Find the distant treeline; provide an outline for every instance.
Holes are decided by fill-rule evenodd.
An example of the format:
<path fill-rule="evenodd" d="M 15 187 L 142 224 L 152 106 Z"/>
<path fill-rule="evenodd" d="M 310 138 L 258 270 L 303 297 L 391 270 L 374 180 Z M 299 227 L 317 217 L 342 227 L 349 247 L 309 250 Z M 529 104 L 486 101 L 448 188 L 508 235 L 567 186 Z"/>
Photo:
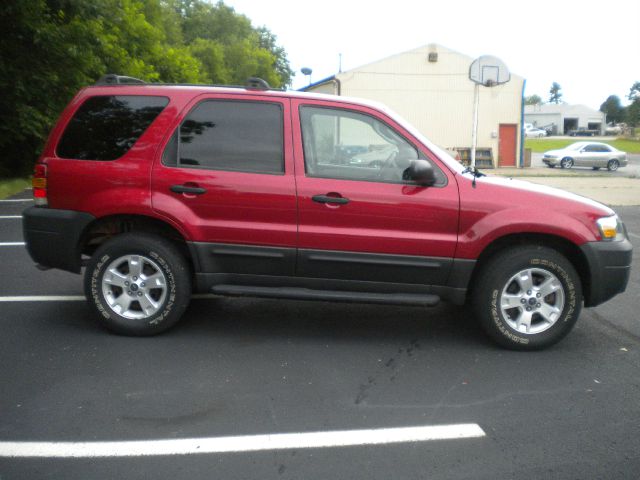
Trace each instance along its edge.
<path fill-rule="evenodd" d="M 29 173 L 49 131 L 61 110 L 81 87 L 92 84 L 106 72 L 131 76 L 152 82 L 167 82 L 241 84 L 250 76 L 259 76 L 277 88 L 290 85 L 293 75 L 285 51 L 276 42 L 276 37 L 265 27 L 254 28 L 248 18 L 221 2 L 214 4 L 200 0 L 8 0 L 0 11 L 0 177 L 17 176 Z"/>

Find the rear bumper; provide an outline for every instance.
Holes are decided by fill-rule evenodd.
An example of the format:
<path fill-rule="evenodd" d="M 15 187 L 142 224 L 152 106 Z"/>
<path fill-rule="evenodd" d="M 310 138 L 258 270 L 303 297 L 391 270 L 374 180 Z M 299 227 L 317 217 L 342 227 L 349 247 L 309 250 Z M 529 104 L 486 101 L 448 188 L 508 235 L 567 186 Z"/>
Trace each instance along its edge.
<path fill-rule="evenodd" d="M 79 273 L 81 268 L 80 238 L 86 226 L 95 219 L 92 215 L 82 212 L 44 208 L 30 207 L 23 212 L 23 232 L 27 250 L 31 257 L 36 263 L 46 267 L 62 269 L 75 273 Z"/>
<path fill-rule="evenodd" d="M 585 306 L 590 307 L 598 305 L 625 291 L 630 276 L 632 256 L 632 243 L 626 239 L 620 242 L 588 242 L 580 247 L 588 262 L 589 268 L 589 283 L 585 299 Z"/>

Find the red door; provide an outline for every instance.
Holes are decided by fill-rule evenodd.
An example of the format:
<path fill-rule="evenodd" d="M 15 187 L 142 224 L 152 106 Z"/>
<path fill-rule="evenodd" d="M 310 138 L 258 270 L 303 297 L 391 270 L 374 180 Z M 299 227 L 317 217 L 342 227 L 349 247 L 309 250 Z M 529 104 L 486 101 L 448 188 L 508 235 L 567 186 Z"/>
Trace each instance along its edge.
<path fill-rule="evenodd" d="M 181 226 L 194 245 L 202 249 L 202 255 L 210 264 L 207 268 L 211 271 L 238 272 L 255 272 L 257 261 L 265 264 L 265 272 L 293 275 L 297 230 L 297 214 L 288 99 L 210 94 L 201 96 L 186 109 L 154 163 L 152 183 L 152 202 L 154 210 L 175 225 Z M 255 250 L 259 247 L 275 248 L 273 255 Z M 247 129 L 247 125 L 254 125 L 253 129 Z M 243 257 L 247 262 L 239 262 Z"/>
<path fill-rule="evenodd" d="M 517 125 L 505 124 L 499 124 L 499 149 L 498 164 L 502 167 L 515 167 L 516 165 Z"/>
<path fill-rule="evenodd" d="M 362 107 L 345 108 L 335 106 L 327 101 L 293 101 L 294 148 L 299 220 L 297 274 L 306 277 L 430 284 L 445 284 L 456 246 L 459 202 L 456 182 L 451 173 L 438 167 L 437 161 L 430 159 L 440 178 L 437 186 L 425 187 L 409 184 L 402 179 L 402 170 L 412 158 L 428 158 L 429 153 L 389 118 L 384 118 L 377 111 Z"/>

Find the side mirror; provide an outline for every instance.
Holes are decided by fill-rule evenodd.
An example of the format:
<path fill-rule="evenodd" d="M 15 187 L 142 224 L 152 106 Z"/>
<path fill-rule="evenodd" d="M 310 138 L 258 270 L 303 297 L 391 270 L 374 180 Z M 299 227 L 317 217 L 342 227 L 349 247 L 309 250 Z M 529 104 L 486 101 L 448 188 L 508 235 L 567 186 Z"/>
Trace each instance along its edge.
<path fill-rule="evenodd" d="M 410 180 L 422 186 L 433 186 L 436 182 L 436 178 L 434 170 L 430 162 L 422 159 L 415 160 L 412 160 L 410 166 L 405 171 L 403 176 L 405 180 Z"/>

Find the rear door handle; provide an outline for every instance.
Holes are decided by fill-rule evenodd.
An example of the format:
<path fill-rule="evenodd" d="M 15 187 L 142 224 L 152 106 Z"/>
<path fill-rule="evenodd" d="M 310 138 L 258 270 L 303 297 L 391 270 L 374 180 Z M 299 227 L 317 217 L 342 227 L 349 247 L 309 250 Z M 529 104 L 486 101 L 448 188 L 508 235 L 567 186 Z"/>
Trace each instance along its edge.
<path fill-rule="evenodd" d="M 171 191 L 175 193 L 182 193 L 198 195 L 206 193 L 206 189 L 199 187 L 184 185 L 172 185 L 170 188 Z"/>
<path fill-rule="evenodd" d="M 331 196 L 325 195 L 316 195 L 311 198 L 315 202 L 321 203 L 336 204 L 340 205 L 349 203 L 349 198 Z"/>

